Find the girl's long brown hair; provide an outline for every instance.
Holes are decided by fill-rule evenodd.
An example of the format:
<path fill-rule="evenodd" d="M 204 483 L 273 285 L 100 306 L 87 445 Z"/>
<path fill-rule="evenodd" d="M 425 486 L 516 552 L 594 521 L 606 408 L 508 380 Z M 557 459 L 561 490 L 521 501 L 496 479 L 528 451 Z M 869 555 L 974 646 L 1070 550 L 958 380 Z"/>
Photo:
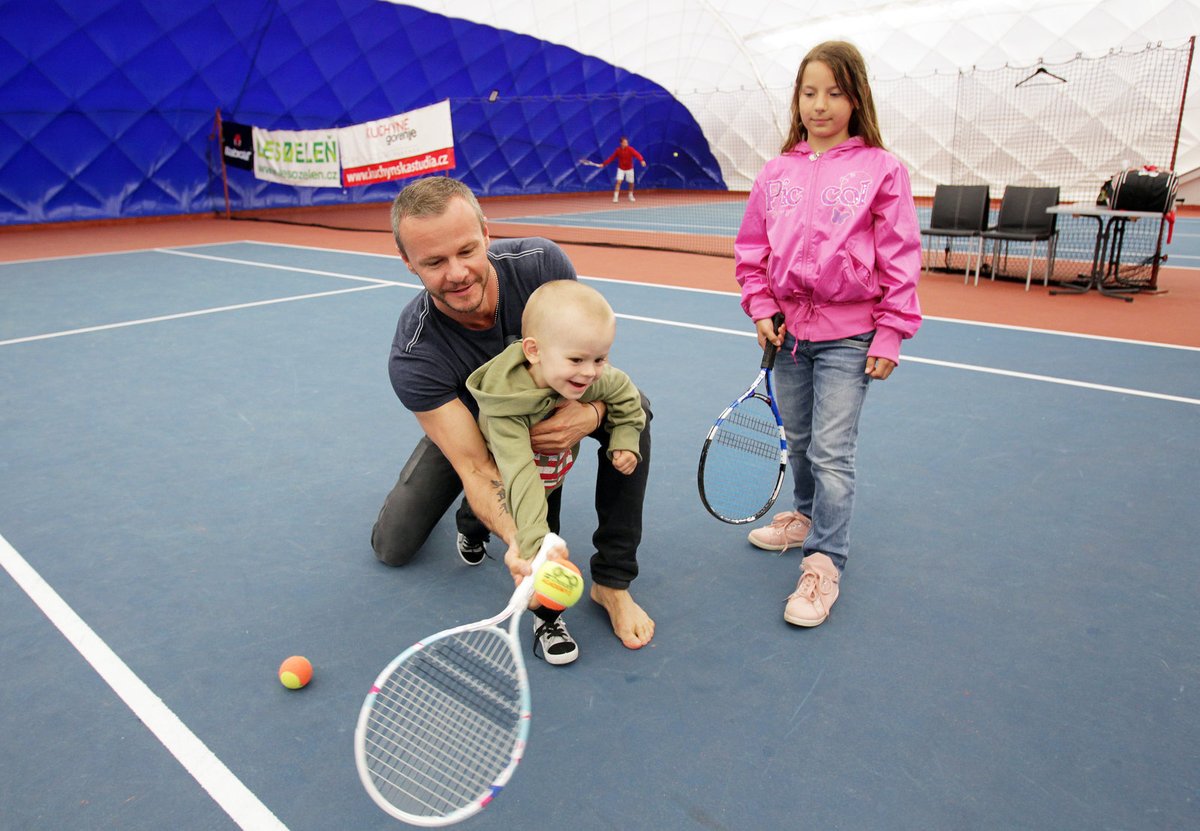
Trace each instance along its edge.
<path fill-rule="evenodd" d="M 791 103 L 791 124 L 789 132 L 780 152 L 787 152 L 807 138 L 807 130 L 801 122 L 799 107 L 804 71 L 810 62 L 818 61 L 828 66 L 839 88 L 849 99 L 853 108 L 849 126 L 849 135 L 862 137 L 865 145 L 884 148 L 880 132 L 865 62 L 859 50 L 852 44 L 842 41 L 827 41 L 812 48 L 802 61 L 797 72 Z"/>

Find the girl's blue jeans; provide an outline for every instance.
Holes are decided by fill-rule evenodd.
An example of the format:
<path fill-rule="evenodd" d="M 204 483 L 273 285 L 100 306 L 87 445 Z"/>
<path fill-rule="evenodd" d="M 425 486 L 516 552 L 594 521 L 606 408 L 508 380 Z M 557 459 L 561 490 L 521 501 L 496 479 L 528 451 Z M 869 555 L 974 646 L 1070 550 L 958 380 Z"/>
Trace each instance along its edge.
<path fill-rule="evenodd" d="M 788 333 L 776 359 L 773 379 L 788 446 L 788 462 L 794 482 L 793 507 L 813 521 L 803 547 L 803 557 L 816 552 L 825 553 L 842 571 L 849 552 L 849 529 L 855 494 L 855 459 L 860 416 L 870 379 L 865 372 L 867 353 L 873 333 L 828 342 L 797 341 Z"/>

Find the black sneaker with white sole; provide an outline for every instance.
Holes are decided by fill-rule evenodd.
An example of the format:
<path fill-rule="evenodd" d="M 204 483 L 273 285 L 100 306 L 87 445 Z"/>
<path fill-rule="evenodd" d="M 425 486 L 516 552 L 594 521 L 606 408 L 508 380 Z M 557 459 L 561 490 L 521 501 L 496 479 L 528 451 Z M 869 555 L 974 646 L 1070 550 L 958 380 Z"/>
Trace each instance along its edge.
<path fill-rule="evenodd" d="M 458 532 L 456 546 L 460 557 L 467 565 L 474 566 L 480 565 L 487 558 L 486 541 L 472 540 L 463 534 Z"/>
<path fill-rule="evenodd" d="M 535 656 L 541 657 L 548 663 L 554 665 L 564 665 L 575 661 L 579 654 L 578 646 L 569 633 L 561 617 L 548 622 L 534 616 L 534 639 L 533 652 Z"/>

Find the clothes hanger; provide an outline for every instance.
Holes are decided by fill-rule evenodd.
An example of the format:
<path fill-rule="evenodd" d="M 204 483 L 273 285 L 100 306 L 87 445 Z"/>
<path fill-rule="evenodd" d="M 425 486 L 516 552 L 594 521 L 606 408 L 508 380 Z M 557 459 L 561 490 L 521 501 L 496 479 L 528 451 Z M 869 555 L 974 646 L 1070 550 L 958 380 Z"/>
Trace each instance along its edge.
<path fill-rule="evenodd" d="M 1036 85 L 1051 84 L 1058 82 L 1067 83 L 1067 79 L 1050 72 L 1043 66 L 1039 66 L 1033 73 L 1024 79 L 1016 83 L 1014 87 L 1020 87 L 1028 83 L 1032 82 L 1045 76 L 1046 80 L 1041 84 Z"/>

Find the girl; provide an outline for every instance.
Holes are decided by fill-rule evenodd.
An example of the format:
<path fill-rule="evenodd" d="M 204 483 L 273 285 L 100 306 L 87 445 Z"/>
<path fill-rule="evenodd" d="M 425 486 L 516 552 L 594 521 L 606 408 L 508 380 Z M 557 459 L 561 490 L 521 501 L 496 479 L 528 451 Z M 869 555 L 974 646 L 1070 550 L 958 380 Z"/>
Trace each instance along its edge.
<path fill-rule="evenodd" d="M 762 549 L 781 551 L 800 545 L 803 554 L 799 584 L 787 600 L 783 619 L 801 627 L 824 623 L 839 593 L 839 579 L 846 563 L 855 481 L 855 454 L 860 413 L 870 380 L 886 380 L 898 363 L 900 340 L 914 336 L 921 321 L 916 289 L 920 268 L 920 233 L 907 170 L 882 144 L 864 60 L 853 44 L 828 41 L 812 49 L 800 64 L 793 93 L 791 130 L 779 156 L 768 163 L 756 179 L 735 244 L 736 278 L 741 286 L 741 305 L 756 324 L 760 347 L 768 340 L 782 348 L 775 372 L 777 396 L 785 427 L 794 482 L 794 510 L 777 514 L 770 525 L 750 532 L 749 542 Z M 785 324 L 777 332 L 770 319 L 782 311 Z"/>

